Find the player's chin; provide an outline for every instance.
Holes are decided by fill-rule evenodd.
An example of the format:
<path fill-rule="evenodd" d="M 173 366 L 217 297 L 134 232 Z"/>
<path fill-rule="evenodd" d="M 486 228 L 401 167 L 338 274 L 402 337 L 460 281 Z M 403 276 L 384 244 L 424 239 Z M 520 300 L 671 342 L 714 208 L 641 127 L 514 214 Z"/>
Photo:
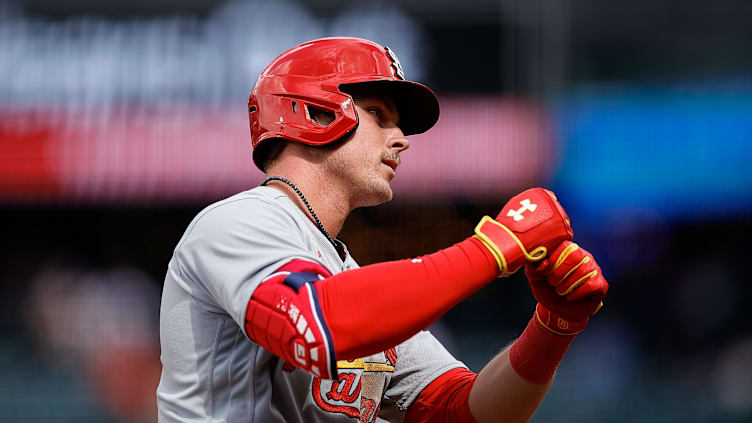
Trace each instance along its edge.
<path fill-rule="evenodd" d="M 380 190 L 374 194 L 374 205 L 382 204 L 391 201 L 393 198 L 393 192 L 391 187 L 386 183 L 384 189 Z"/>
<path fill-rule="evenodd" d="M 390 185 L 388 181 L 381 179 L 373 181 L 370 187 L 368 198 L 366 206 L 373 206 L 388 202 L 392 200 L 393 196 L 393 192 Z"/>
<path fill-rule="evenodd" d="M 383 198 L 382 199 L 381 203 L 383 203 L 391 201 L 393 198 L 393 192 L 390 186 L 387 185 L 387 189 Z"/>
<path fill-rule="evenodd" d="M 381 184 L 382 198 L 382 203 L 385 202 L 391 201 L 393 197 L 393 192 L 390 184 L 393 179 L 395 174 L 390 167 L 390 172 L 387 174 L 383 184 Z"/>

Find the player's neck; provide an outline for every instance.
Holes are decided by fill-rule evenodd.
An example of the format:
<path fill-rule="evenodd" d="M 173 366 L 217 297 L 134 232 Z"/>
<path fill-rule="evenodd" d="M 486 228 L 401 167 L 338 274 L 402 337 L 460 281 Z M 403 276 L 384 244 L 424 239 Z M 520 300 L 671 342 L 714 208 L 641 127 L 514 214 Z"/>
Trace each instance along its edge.
<path fill-rule="evenodd" d="M 322 179 L 312 171 L 305 166 L 276 166 L 268 171 L 267 176 L 280 176 L 287 179 L 295 185 L 302 193 L 326 230 L 332 238 L 336 238 L 341 230 L 344 222 L 352 210 L 346 194 L 331 184 L 326 183 L 326 179 Z M 285 193 L 315 225 L 315 221 L 300 197 L 291 187 L 280 181 L 272 181 L 267 184 Z"/>

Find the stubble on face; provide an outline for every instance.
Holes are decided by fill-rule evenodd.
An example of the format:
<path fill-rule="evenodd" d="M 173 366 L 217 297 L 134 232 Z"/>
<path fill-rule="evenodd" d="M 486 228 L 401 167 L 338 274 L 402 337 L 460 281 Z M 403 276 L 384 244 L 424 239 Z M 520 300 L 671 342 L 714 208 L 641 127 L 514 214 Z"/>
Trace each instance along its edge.
<path fill-rule="evenodd" d="M 379 205 L 392 200 L 393 194 L 390 183 L 383 174 L 382 163 L 384 152 L 380 149 L 376 151 L 373 147 L 365 146 L 355 136 L 351 139 L 347 140 L 327 158 L 325 167 L 332 181 L 338 181 L 348 193 L 353 208 Z"/>

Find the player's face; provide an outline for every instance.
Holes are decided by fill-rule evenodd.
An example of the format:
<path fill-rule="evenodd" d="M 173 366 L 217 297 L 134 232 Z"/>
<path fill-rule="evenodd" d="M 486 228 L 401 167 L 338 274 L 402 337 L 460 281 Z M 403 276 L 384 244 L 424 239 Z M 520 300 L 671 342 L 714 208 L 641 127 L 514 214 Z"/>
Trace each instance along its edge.
<path fill-rule="evenodd" d="M 409 142 L 399 127 L 399 114 L 390 96 L 384 96 L 383 93 L 371 91 L 354 95 L 355 105 L 359 119 L 359 125 L 351 138 L 336 147 L 328 159 L 330 175 L 338 177 L 339 181 L 346 185 L 354 207 L 370 206 L 392 200 L 392 191 L 389 183 L 394 177 L 400 162 L 399 154 L 409 147 Z"/>

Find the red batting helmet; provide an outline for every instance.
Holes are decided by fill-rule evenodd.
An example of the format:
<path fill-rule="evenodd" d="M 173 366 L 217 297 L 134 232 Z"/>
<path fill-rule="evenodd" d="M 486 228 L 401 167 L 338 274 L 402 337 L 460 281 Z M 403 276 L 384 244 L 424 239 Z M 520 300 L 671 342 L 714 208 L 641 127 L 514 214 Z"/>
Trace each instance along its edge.
<path fill-rule="evenodd" d="M 252 90 L 248 102 L 251 137 L 256 165 L 261 168 L 257 155 L 259 145 L 266 140 L 280 138 L 316 146 L 324 145 L 335 141 L 352 132 L 358 126 L 358 118 L 352 97 L 341 89 L 347 85 L 358 84 L 380 84 L 391 90 L 400 115 L 400 127 L 405 135 L 423 133 L 435 125 L 439 115 L 439 105 L 435 94 L 427 87 L 421 84 L 405 80 L 401 64 L 391 49 L 366 39 L 345 37 L 336 37 L 311 41 L 289 49 L 272 61 L 262 72 Z M 335 119 L 327 126 L 322 126 L 313 121 L 308 110 L 309 106 L 332 113 Z"/>

